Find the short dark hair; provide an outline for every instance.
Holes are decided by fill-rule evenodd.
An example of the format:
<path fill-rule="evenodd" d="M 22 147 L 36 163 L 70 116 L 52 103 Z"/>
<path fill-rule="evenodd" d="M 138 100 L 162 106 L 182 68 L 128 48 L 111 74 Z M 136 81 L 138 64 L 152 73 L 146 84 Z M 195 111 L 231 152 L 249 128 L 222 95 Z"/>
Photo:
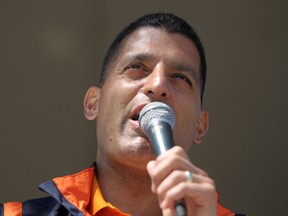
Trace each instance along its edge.
<path fill-rule="evenodd" d="M 147 27 L 160 28 L 164 30 L 169 33 L 177 33 L 182 35 L 186 37 L 192 41 L 195 45 L 199 53 L 200 57 L 200 86 L 201 102 L 204 94 L 206 78 L 206 61 L 204 49 L 199 37 L 195 31 L 192 26 L 189 25 L 186 21 L 179 17 L 173 14 L 169 13 L 155 13 L 151 14 L 145 15 L 139 18 L 135 21 L 130 24 L 122 30 L 114 40 L 110 46 L 107 52 L 103 62 L 99 85 L 102 86 L 105 80 L 106 72 L 112 62 L 117 56 L 119 52 L 121 45 L 124 39 L 140 28 Z"/>

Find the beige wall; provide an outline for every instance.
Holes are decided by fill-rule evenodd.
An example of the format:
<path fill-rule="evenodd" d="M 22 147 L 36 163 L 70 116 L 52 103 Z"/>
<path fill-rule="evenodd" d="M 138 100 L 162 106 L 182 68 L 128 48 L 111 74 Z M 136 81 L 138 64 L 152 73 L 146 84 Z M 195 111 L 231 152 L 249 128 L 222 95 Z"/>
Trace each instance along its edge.
<path fill-rule="evenodd" d="M 287 152 L 288 148 L 287 123 L 288 64 L 287 57 L 288 20 L 287 1 L 244 0 L 174 1 L 161 0 L 147 1 L 44 1 L 19 1 L 0 1 L 0 177 L 0 202 L 25 200 L 29 198 L 43 196 L 37 189 L 38 184 L 55 176 L 72 173 L 90 165 L 95 158 L 96 148 L 95 124 L 85 120 L 82 113 L 82 100 L 86 90 L 89 86 L 96 83 L 104 52 L 114 36 L 122 27 L 135 18 L 147 12 L 164 11 L 174 12 L 188 20 L 198 31 L 205 44 L 208 62 L 208 78 L 204 106 L 210 113 L 210 130 L 204 143 L 194 147 L 191 158 L 194 163 L 204 169 L 214 178 L 221 193 L 221 200 L 224 205 L 236 211 L 243 211 L 252 215 L 285 215 L 288 196 Z"/>

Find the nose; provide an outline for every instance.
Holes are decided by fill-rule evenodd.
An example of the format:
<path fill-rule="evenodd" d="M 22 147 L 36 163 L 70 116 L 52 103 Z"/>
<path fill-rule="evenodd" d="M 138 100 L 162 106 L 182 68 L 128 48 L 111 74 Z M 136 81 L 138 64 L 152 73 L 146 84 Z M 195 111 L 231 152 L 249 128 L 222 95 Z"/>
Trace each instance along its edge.
<path fill-rule="evenodd" d="M 148 95 L 146 96 L 152 97 L 153 100 L 165 100 L 169 98 L 170 96 L 170 92 L 169 81 L 164 69 L 160 66 L 159 67 L 155 67 L 153 71 L 144 79 L 143 90 L 144 94 Z"/>

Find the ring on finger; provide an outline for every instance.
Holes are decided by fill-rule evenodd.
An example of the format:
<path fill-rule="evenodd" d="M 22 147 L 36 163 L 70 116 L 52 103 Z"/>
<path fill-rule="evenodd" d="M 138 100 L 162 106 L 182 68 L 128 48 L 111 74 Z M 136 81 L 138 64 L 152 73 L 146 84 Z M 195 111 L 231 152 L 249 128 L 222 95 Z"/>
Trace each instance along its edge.
<path fill-rule="evenodd" d="M 192 181 L 193 183 L 193 176 L 191 172 L 189 171 L 185 171 L 186 181 L 191 183 Z"/>

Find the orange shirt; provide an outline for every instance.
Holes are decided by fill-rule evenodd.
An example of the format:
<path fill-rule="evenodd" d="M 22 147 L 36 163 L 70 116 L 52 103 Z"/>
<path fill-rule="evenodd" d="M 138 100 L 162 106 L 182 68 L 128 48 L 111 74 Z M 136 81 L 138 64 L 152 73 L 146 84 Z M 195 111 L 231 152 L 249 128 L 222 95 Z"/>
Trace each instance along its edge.
<path fill-rule="evenodd" d="M 130 216 L 130 214 L 127 214 L 122 212 L 110 203 L 104 200 L 102 193 L 100 189 L 97 181 L 95 175 L 93 177 L 91 191 L 90 202 L 86 210 L 92 215 L 95 216 L 109 216 L 113 215 L 118 216 Z"/>

